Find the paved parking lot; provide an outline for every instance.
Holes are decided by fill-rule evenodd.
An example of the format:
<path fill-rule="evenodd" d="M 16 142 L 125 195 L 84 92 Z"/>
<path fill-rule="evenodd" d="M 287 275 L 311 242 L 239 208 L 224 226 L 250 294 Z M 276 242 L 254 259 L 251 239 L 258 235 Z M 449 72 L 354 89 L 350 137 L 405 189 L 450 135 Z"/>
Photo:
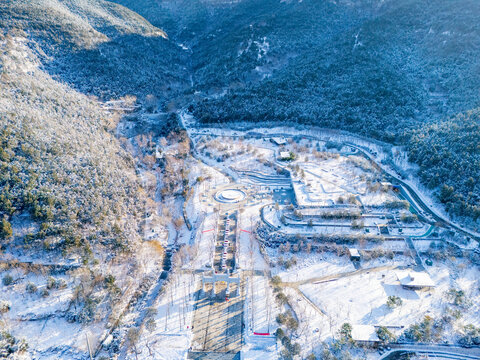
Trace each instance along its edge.
<path fill-rule="evenodd" d="M 231 295 L 229 302 L 225 301 L 226 284 L 217 283 L 215 296 L 211 296 L 211 285 L 207 285 L 205 294 L 201 294 L 195 304 L 196 308 L 193 324 L 194 337 L 192 343 L 192 352 L 201 352 L 236 353 L 240 351 L 242 343 L 243 314 L 244 298 L 245 294 L 244 285 L 244 281 L 242 280 L 238 289 L 236 284 L 230 285 Z"/>

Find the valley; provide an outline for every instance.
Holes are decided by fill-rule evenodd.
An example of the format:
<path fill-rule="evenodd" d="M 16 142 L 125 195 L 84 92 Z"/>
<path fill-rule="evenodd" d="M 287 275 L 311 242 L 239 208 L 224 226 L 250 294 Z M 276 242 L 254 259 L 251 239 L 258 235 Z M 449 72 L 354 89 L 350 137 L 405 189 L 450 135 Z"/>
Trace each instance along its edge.
<path fill-rule="evenodd" d="M 442 319 L 457 306 L 468 312 L 461 317 L 475 322 L 477 306 L 447 305 L 454 285 L 459 287 L 471 300 L 480 295 L 475 288 L 477 270 L 468 266 L 477 256 L 475 234 L 465 244 L 465 234 L 457 233 L 449 224 L 436 222 L 437 209 L 430 210 L 426 204 L 433 202 L 427 194 L 404 189 L 386 172 L 372 159 L 384 156 L 377 144 L 346 134 L 308 130 L 308 137 L 292 129 L 260 129 L 255 133 L 234 129 L 198 128 L 192 117 L 182 112 L 181 117 L 194 146 L 193 153 L 201 168 L 202 182 L 197 184 L 187 204 L 187 213 L 193 228 L 180 236 L 174 246 L 189 250 L 188 261 L 172 273 L 174 283 L 186 272 L 195 278 L 196 287 L 184 284 L 182 299 L 173 300 L 171 313 L 156 318 L 160 324 L 183 318 L 181 328 L 175 324 L 158 330 L 144 342 L 149 351 L 141 350 L 135 356 L 148 358 L 150 351 L 162 358 L 166 346 L 177 355 L 195 359 L 235 359 L 239 357 L 273 359 L 295 352 L 302 357 L 323 351 L 339 351 L 323 347 L 330 341 L 339 342 L 341 351 L 374 358 L 379 353 L 371 348 L 380 347 L 383 342 L 377 336 L 379 329 L 387 329 L 390 336 L 401 339 L 395 344 L 411 344 L 410 329 L 426 319 Z M 458 328 L 463 320 L 445 321 L 436 336 L 445 343 L 456 342 L 446 329 Z M 352 326 L 352 338 L 358 347 L 343 343 L 338 334 L 346 323 Z M 446 345 L 448 352 L 478 356 L 477 350 L 452 350 Z M 294 344 L 282 341 L 282 332 L 298 340 Z M 282 152 L 295 155 L 289 160 L 282 159 Z M 372 332 L 368 341 L 362 339 L 362 332 Z M 410 285 L 403 282 L 418 278 L 420 282 Z M 185 338 L 182 342 L 171 342 L 172 337 Z M 389 306 L 389 301 L 398 301 L 400 305 Z"/>
<path fill-rule="evenodd" d="M 5 0 L 0 2 L 0 359 L 163 359 L 336 360 L 371 359 L 480 359 L 480 140 L 480 49 L 479 2 L 472 0 L 339 1 L 295 0 Z"/>

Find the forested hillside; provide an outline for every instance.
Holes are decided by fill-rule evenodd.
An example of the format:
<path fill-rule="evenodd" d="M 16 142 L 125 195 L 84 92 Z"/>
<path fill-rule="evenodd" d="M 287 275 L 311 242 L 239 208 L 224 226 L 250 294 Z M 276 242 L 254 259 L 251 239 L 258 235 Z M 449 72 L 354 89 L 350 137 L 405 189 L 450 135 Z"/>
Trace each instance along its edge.
<path fill-rule="evenodd" d="M 148 197 L 136 173 L 136 161 L 126 149 L 125 142 L 116 137 L 116 128 L 122 114 L 107 111 L 104 100 L 124 98 L 126 103 L 135 104 L 135 98 L 143 101 L 151 89 L 140 84 L 154 83 L 159 94 L 168 94 L 169 75 L 162 71 L 171 65 L 168 58 L 160 58 L 140 75 L 141 60 L 149 57 L 147 51 L 138 48 L 142 55 L 121 56 L 122 51 L 130 52 L 137 41 L 123 42 L 124 37 L 145 38 L 146 48 L 155 42 L 161 49 L 170 47 L 166 34 L 129 10 L 114 4 L 101 1 L 1 1 L 0 6 L 0 169 L 0 260 L 3 311 L 0 326 L 0 356 L 16 356 L 17 351 L 40 358 L 81 358 L 86 351 L 74 344 L 86 340 L 82 329 L 94 329 L 99 335 L 119 325 L 114 320 L 128 310 L 131 299 L 140 296 L 139 288 L 158 270 L 156 266 L 162 258 L 161 248 L 148 250 L 152 267 L 147 268 L 139 266 L 146 245 L 141 241 L 142 222 Z M 36 317 L 45 314 L 45 319 L 54 319 L 37 329 Z M 44 335 L 56 333 L 55 339 Z M 33 302 L 36 310 L 29 309 Z"/>
<path fill-rule="evenodd" d="M 185 68 L 177 66 L 184 51 L 167 39 L 167 34 L 134 12 L 122 6 L 104 0 L 58 1 L 7 0 L 0 3 L 1 34 L 0 61 L 1 82 L 0 93 L 0 158 L 2 170 L 0 174 L 0 216 L 3 220 L 1 236 L 14 246 L 21 245 L 27 248 L 44 248 L 63 255 L 73 252 L 81 256 L 87 264 L 104 248 L 121 252 L 127 250 L 138 238 L 140 209 L 144 206 L 145 196 L 139 187 L 132 157 L 114 136 L 119 117 L 101 108 L 103 101 L 128 97 L 130 103 L 147 101 L 162 103 L 184 85 L 187 78 Z"/>
<path fill-rule="evenodd" d="M 169 41 L 166 33 L 161 29 L 153 26 L 138 14 L 120 5 L 108 1 L 98 0 L 64 1 L 56 0 L 52 1 L 9 0 L 0 2 L 0 17 L 3 27 L 7 30 L 24 30 L 30 39 L 34 40 L 41 50 L 42 64 L 47 72 L 57 79 L 68 84 L 83 93 L 94 95 L 106 100 L 127 95 L 138 96 L 141 101 L 148 95 L 154 94 L 163 101 L 188 83 L 188 75 L 186 69 L 178 65 L 185 62 L 185 52 L 173 42 Z"/>
<path fill-rule="evenodd" d="M 0 161 L 2 170 L 0 176 L 0 213 L 5 220 L 18 225 L 20 229 L 13 228 L 13 239 L 17 240 L 16 244 L 24 243 L 29 247 L 78 252 L 87 262 L 91 259 L 93 244 L 120 250 L 128 248 L 128 238 L 134 239 L 137 228 L 135 212 L 142 202 L 138 192 L 139 188 L 133 168 L 133 159 L 122 148 L 111 132 L 115 124 L 112 119 L 96 102 L 64 85 L 56 82 L 47 74 L 38 69 L 38 60 L 26 45 L 26 39 L 9 35 L 1 35 L 0 121 Z M 22 234 L 22 220 L 37 224 L 26 234 Z"/>
<path fill-rule="evenodd" d="M 478 108 L 447 119 L 427 124 L 413 131 L 412 136 L 408 143 L 408 147 L 411 159 L 420 165 L 420 178 L 429 188 L 438 188 L 440 201 L 445 204 L 446 210 L 452 214 L 471 217 L 475 220 L 480 219 L 480 185 L 478 181 L 480 177 L 480 111 Z"/>
<path fill-rule="evenodd" d="M 196 75 L 200 85 L 209 87 L 223 85 L 228 92 L 220 99 L 202 102 L 197 112 L 206 122 L 248 120 L 254 121 L 273 120 L 284 117 L 294 121 L 345 128 L 366 134 L 392 141 L 401 136 L 398 124 L 410 126 L 415 122 L 438 118 L 475 107 L 479 102 L 478 86 L 480 79 L 478 56 L 480 41 L 480 29 L 475 19 L 480 12 L 480 4 L 471 1 L 453 2 L 446 1 L 432 2 L 423 1 L 389 2 L 379 8 L 373 7 L 367 11 L 326 2 L 319 6 L 310 1 L 275 7 L 274 16 L 269 8 L 257 15 L 253 21 L 225 35 L 225 26 L 212 40 L 214 52 L 213 63 L 222 61 L 230 66 L 206 65 L 200 74 L 207 73 L 205 78 Z M 249 72 L 236 67 L 237 62 L 267 76 L 261 83 L 249 81 Z M 275 64 L 282 55 L 290 60 L 285 65 Z M 214 68 L 224 71 L 212 78 L 208 70 Z M 206 63 L 209 61 L 204 52 L 200 58 Z M 221 46 L 223 51 L 215 51 L 215 45 Z M 226 80 L 217 82 L 216 76 Z M 248 52 L 242 50 L 250 45 Z"/>

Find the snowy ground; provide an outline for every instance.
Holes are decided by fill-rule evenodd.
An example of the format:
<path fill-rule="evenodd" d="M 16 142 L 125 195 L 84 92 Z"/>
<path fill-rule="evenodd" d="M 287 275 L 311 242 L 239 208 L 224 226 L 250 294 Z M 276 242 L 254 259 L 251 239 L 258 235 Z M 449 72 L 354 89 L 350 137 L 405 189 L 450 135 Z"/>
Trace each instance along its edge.
<path fill-rule="evenodd" d="M 332 275 L 345 272 L 354 271 L 355 269 L 351 261 L 346 257 L 339 257 L 335 255 L 327 253 L 322 254 L 298 254 L 294 256 L 297 258 L 297 264 L 286 270 L 285 268 L 278 266 L 273 269 L 271 274 L 280 276 L 283 282 L 295 282 L 323 276 Z M 277 258 L 283 254 L 279 254 L 275 257 Z"/>
<path fill-rule="evenodd" d="M 300 290 L 321 309 L 325 312 L 336 328 L 340 327 L 343 323 L 379 325 L 388 326 L 402 326 L 406 327 L 421 320 L 425 314 L 437 319 L 441 318 L 448 303 L 445 293 L 452 287 L 462 290 L 469 294 L 469 298 L 475 303 L 479 297 L 479 292 L 476 286 L 480 273 L 478 269 L 464 267 L 458 275 L 458 266 L 464 262 L 459 262 L 453 268 L 445 265 L 435 266 L 429 269 L 432 278 L 436 286 L 432 291 L 416 291 L 403 289 L 400 285 L 394 271 L 390 269 L 377 272 L 365 273 L 322 283 L 301 285 Z M 479 310 L 477 305 L 473 305 L 463 316 L 467 322 L 479 325 Z M 389 309 L 386 304 L 388 296 L 399 296 L 404 303 L 396 309 Z"/>
<path fill-rule="evenodd" d="M 31 355 L 35 355 L 45 359 L 56 359 L 61 354 L 68 354 L 74 358 L 80 358 L 82 353 L 87 350 L 86 335 L 92 333 L 101 333 L 102 324 L 96 324 L 85 326 L 78 323 L 70 323 L 63 315 L 69 308 L 73 293 L 74 284 L 71 277 L 63 275 L 53 275 L 54 280 L 64 282 L 61 288 L 56 288 L 47 289 L 48 275 L 26 271 L 20 267 L 0 272 L 0 277 L 12 276 L 14 281 L 12 285 L 6 286 L 1 282 L 0 287 L 0 302 L 9 304 L 11 310 L 1 316 L 0 322 L 1 328 L 19 339 L 25 339 L 33 351 Z M 92 343 L 95 344 L 95 338 L 92 336 Z M 64 334 L 70 334 L 67 338 Z M 52 352 L 56 347 L 57 351 Z"/>
<path fill-rule="evenodd" d="M 175 274 L 163 291 L 162 295 L 157 303 L 153 305 L 157 312 L 153 317 L 155 324 L 155 329 L 151 331 L 147 328 L 143 330 L 142 335 L 137 346 L 138 349 L 137 354 L 129 354 L 129 359 L 149 359 L 153 358 L 164 359 L 178 359 L 185 358 L 191 341 L 192 335 L 191 325 L 194 311 L 193 307 L 195 292 L 199 285 L 199 278 L 191 274 Z"/>

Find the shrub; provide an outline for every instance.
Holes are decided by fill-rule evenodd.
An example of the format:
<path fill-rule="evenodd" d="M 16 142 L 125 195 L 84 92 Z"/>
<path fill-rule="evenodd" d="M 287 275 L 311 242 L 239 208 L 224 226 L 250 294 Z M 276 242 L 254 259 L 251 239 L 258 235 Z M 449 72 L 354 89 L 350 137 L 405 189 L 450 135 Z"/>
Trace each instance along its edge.
<path fill-rule="evenodd" d="M 278 286 L 282 281 L 280 277 L 281 276 L 276 275 L 272 277 L 272 282 L 274 286 Z"/>
<path fill-rule="evenodd" d="M 28 349 L 28 345 L 24 339 L 19 340 L 6 331 L 0 331 L 0 358 L 18 358 L 14 355 L 16 352 L 23 353 Z"/>
<path fill-rule="evenodd" d="M 13 283 L 13 277 L 10 275 L 8 274 L 4 276 L 2 280 L 3 284 L 3 285 L 7 286 Z"/>
<path fill-rule="evenodd" d="M 344 323 L 341 327 L 339 332 L 341 339 L 343 342 L 347 342 L 352 341 L 352 328 L 351 324 L 347 323 Z"/>
<path fill-rule="evenodd" d="M 10 303 L 6 301 L 1 301 L 0 304 L 0 314 L 3 314 L 9 311 L 10 311 L 11 307 Z"/>
<path fill-rule="evenodd" d="M 463 333 L 462 337 L 459 339 L 459 343 L 463 345 L 480 345 L 480 328 L 478 328 L 471 324 L 464 326 L 462 333 Z"/>
<path fill-rule="evenodd" d="M 11 237 L 12 237 L 13 233 L 12 227 L 10 223 L 7 220 L 5 216 L 0 223 L 0 239 L 7 239 Z"/>
<path fill-rule="evenodd" d="M 425 316 L 423 320 L 419 323 L 410 326 L 405 332 L 405 337 L 410 340 L 418 342 L 430 342 L 440 337 L 442 328 L 433 318 L 429 316 Z"/>
<path fill-rule="evenodd" d="M 146 329 L 150 332 L 151 332 L 155 331 L 156 327 L 156 322 L 153 318 L 149 318 L 146 322 L 145 325 Z"/>
<path fill-rule="evenodd" d="M 78 322 L 83 323 L 88 323 L 94 320 L 94 317 L 96 312 L 96 308 L 97 302 L 92 299 L 88 298 L 87 298 L 83 307 L 76 317 Z"/>
<path fill-rule="evenodd" d="M 278 327 L 275 334 L 278 340 L 282 341 L 285 336 L 286 336 L 285 333 L 282 328 Z"/>
<path fill-rule="evenodd" d="M 395 200 L 393 201 L 388 201 L 384 203 L 384 206 L 389 209 L 408 209 L 410 206 L 409 202 L 405 200 Z"/>
<path fill-rule="evenodd" d="M 47 286 L 46 284 L 47 289 L 51 289 L 56 287 L 56 280 L 52 277 L 50 276 L 47 280 Z"/>
<path fill-rule="evenodd" d="M 462 290 L 457 290 L 453 288 L 451 288 L 447 293 L 447 299 L 455 305 L 460 306 L 466 306 L 467 304 L 464 291 Z"/>
<path fill-rule="evenodd" d="M 385 343 L 393 342 L 397 339 L 396 338 L 393 333 L 390 332 L 386 327 L 382 326 L 380 326 L 376 331 L 378 337 L 381 341 Z"/>
<path fill-rule="evenodd" d="M 402 214 L 400 218 L 401 221 L 405 223 L 412 223 L 418 220 L 418 216 L 414 214 Z"/>
<path fill-rule="evenodd" d="M 389 308 L 392 309 L 402 305 L 403 303 L 402 299 L 397 296 L 396 296 L 392 295 L 394 296 L 389 296 L 386 303 Z"/>
<path fill-rule="evenodd" d="M 26 291 L 31 294 L 36 293 L 37 291 L 37 287 L 34 283 L 30 282 L 26 285 Z"/>
<path fill-rule="evenodd" d="M 55 279 L 55 278 L 51 276 L 47 279 L 47 283 L 46 287 L 48 290 L 55 289 L 62 289 L 67 287 L 67 284 L 65 280 L 63 279 Z"/>

